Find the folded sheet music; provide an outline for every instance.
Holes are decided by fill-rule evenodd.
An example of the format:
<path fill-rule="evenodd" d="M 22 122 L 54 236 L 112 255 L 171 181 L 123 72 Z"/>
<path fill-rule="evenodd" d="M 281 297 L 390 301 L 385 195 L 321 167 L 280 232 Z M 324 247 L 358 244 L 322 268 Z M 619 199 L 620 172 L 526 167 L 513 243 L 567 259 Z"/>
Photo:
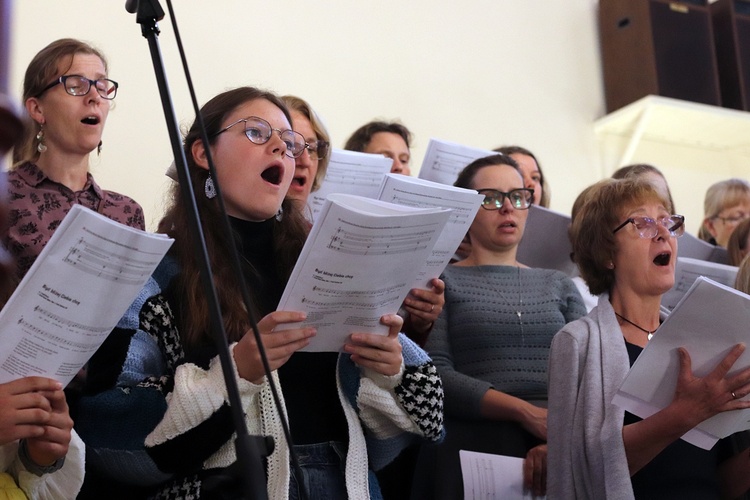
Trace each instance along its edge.
<path fill-rule="evenodd" d="M 522 458 L 460 450 L 459 454 L 464 488 L 464 500 L 473 500 L 499 499 L 506 500 L 523 500 L 542 499 L 547 497 L 538 497 L 525 490 L 523 484 L 523 467 L 524 459 Z"/>
<path fill-rule="evenodd" d="M 677 259 L 675 269 L 675 282 L 672 288 L 662 296 L 662 300 L 661 305 L 670 311 L 674 309 L 677 304 L 699 276 L 703 276 L 733 288 L 738 270 L 737 267 L 717 263 L 705 260 L 701 260 L 687 257 L 679 256 Z M 681 245 L 679 253 L 681 255 Z"/>
<path fill-rule="evenodd" d="M 344 193 L 372 198 L 376 198 L 384 176 L 390 172 L 393 160 L 382 155 L 364 153 L 338 149 L 333 149 L 331 154 L 325 177 L 317 191 L 310 193 L 308 204 L 312 214 L 312 221 L 316 220 L 323 206 L 328 195 L 334 193 Z"/>
<path fill-rule="evenodd" d="M 430 138 L 418 176 L 419 178 L 453 186 L 459 173 L 470 163 L 474 160 L 499 153 L 484 149 L 470 147 L 456 143 Z"/>
<path fill-rule="evenodd" d="M 571 221 L 570 216 L 537 205 L 533 205 L 529 207 L 527 220 L 523 236 L 518 248 L 517 257 L 518 261 L 530 267 L 560 270 L 571 277 L 578 276 L 578 270 L 576 264 L 571 260 L 572 246 L 568 235 L 568 231 Z"/>
<path fill-rule="evenodd" d="M 448 220 L 451 210 L 439 208 L 415 208 L 347 194 L 330 194 L 314 224 L 280 301 L 278 310 L 307 312 L 306 322 L 277 326 L 276 330 L 298 328 L 302 325 L 316 326 L 317 334 L 304 351 L 339 351 L 352 332 L 388 334 L 387 328 L 380 323 L 380 317 L 386 314 L 395 314 L 423 268 Z"/>
<path fill-rule="evenodd" d="M 407 206 L 423 208 L 451 208 L 451 214 L 428 259 L 412 288 L 429 288 L 429 281 L 441 274 L 455 253 L 473 221 L 484 196 L 473 190 L 451 186 L 413 177 L 390 173 L 385 176 L 377 198 L 383 201 Z"/>
<path fill-rule="evenodd" d="M 646 418 L 664 408 L 673 400 L 679 371 L 678 347 L 685 347 L 690 355 L 693 373 L 701 378 L 711 372 L 737 343 L 750 344 L 750 296 L 704 277 L 698 277 L 682 299 L 658 329 L 636 361 L 613 399 L 613 403 L 642 418 Z M 706 420 L 684 435 L 682 439 L 703 449 L 711 449 L 718 440 L 740 431 L 750 429 L 750 409 L 720 413 Z M 730 375 L 750 366 L 750 348 L 738 359 L 730 371 Z"/>
<path fill-rule="evenodd" d="M 135 298 L 174 240 L 163 235 L 144 232 L 121 224 L 80 205 L 74 205 L 32 266 L 0 313 L 0 383 L 34 375 L 49 377 L 67 385 L 103 342 Z"/>

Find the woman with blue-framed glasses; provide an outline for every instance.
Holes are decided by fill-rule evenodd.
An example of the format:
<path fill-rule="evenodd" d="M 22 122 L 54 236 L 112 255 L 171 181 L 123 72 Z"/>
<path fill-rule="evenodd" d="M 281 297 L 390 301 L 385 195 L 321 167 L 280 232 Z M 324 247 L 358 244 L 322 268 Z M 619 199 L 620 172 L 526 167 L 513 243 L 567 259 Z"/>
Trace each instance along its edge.
<path fill-rule="evenodd" d="M 119 85 L 108 77 L 106 59 L 99 50 L 86 43 L 73 39 L 61 39 L 49 44 L 32 59 L 25 73 L 23 89 L 23 102 L 30 119 L 23 138 L 13 152 L 14 165 L 8 175 L 11 210 L 11 226 L 5 242 L 17 261 L 19 279 L 24 275 L 48 241 L 57 226 L 73 204 L 80 204 L 123 224 L 140 229 L 145 229 L 143 210 L 137 202 L 128 196 L 101 189 L 89 171 L 89 157 L 92 152 L 101 150 L 101 139 L 112 101 L 116 97 Z"/>

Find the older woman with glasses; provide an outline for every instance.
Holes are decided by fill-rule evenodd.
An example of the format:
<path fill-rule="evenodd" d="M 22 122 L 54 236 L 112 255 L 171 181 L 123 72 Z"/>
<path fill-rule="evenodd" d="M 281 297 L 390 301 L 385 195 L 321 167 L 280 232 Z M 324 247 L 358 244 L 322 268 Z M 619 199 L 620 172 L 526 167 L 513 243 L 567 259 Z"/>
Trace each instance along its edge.
<path fill-rule="evenodd" d="M 8 176 L 11 224 L 5 243 L 17 260 L 19 279 L 25 274 L 48 241 L 57 226 L 73 204 L 81 204 L 118 222 L 141 229 L 145 228 L 143 212 L 139 204 L 129 197 L 99 188 L 89 171 L 89 156 L 92 151 L 101 149 L 101 139 L 112 101 L 117 96 L 118 84 L 107 77 L 106 59 L 97 49 L 83 42 L 72 39 L 61 39 L 53 42 L 36 54 L 26 70 L 23 88 L 23 100 L 33 126 L 28 127 L 22 140 L 13 153 L 14 166 Z"/>
<path fill-rule="evenodd" d="M 310 216 L 310 208 L 307 204 L 310 193 L 316 191 L 320 186 L 325 175 L 329 159 L 330 141 L 329 133 L 321 120 L 310 105 L 304 100 L 295 96 L 287 95 L 280 98 L 286 104 L 292 117 L 292 127 L 304 137 L 305 149 L 302 154 L 295 159 L 295 173 L 287 194 L 288 199 L 298 200 L 306 215 Z"/>
<path fill-rule="evenodd" d="M 654 334 L 659 334 L 661 296 L 673 286 L 678 237 L 684 233 L 684 217 L 669 213 L 670 201 L 645 179 L 607 179 L 591 187 L 572 225 L 570 233 L 576 262 L 592 293 L 600 295 L 597 307 L 587 316 L 565 326 L 553 339 L 549 363 L 548 496 L 555 499 L 648 498 L 735 498 L 750 486 L 750 456 L 745 452 L 733 456 L 729 440 L 723 440 L 708 452 L 678 439 L 702 421 L 720 412 L 750 407 L 742 398 L 750 392 L 750 369 L 726 375 L 745 347 L 736 345 L 709 375 L 699 377 L 692 374 L 688 351 L 679 348 L 680 374 L 674 399 L 666 408 L 645 419 L 640 419 L 613 405 L 611 401 L 632 364 Z"/>
<path fill-rule="evenodd" d="M 712 184 L 706 192 L 704 203 L 704 211 L 705 217 L 699 232 L 699 238 L 719 246 L 726 247 L 731 235 L 740 222 L 750 217 L 750 184 L 746 179 L 732 178 Z"/>
<path fill-rule="evenodd" d="M 432 470 L 435 477 L 418 480 L 417 488 L 432 482 L 433 488 L 419 492 L 426 498 L 461 498 L 462 484 L 458 452 L 463 449 L 525 458 L 524 472 L 526 487 L 538 496 L 545 492 L 547 421 L 547 364 L 549 347 L 554 334 L 567 323 L 587 314 L 580 295 L 571 280 L 559 271 L 527 268 L 516 260 L 517 249 L 522 237 L 533 195 L 532 190 L 524 187 L 524 181 L 516 162 L 509 156 L 498 154 L 476 160 L 463 169 L 455 182 L 456 186 L 477 190 L 486 197 L 468 232 L 473 252 L 466 258 L 444 270 L 446 304 L 425 346 L 443 378 L 446 406 L 446 439 L 443 445 L 425 447 L 420 460 L 419 475 Z"/>

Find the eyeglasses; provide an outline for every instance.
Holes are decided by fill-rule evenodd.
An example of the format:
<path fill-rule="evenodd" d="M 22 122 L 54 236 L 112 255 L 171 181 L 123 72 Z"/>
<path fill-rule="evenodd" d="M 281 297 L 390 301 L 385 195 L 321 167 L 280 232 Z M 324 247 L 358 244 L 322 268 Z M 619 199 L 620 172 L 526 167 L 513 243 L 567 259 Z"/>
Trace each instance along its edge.
<path fill-rule="evenodd" d="M 93 84 L 98 94 L 104 99 L 111 100 L 115 98 L 119 85 L 118 83 L 112 80 L 104 78 L 100 78 L 95 80 L 91 80 L 81 75 L 63 75 L 40 91 L 36 97 L 39 97 L 48 90 L 61 83 L 62 83 L 67 93 L 74 96 L 84 96 L 88 94 Z"/>
<path fill-rule="evenodd" d="M 273 128 L 269 122 L 259 117 L 251 116 L 251 117 L 240 119 L 217 132 L 214 137 L 228 130 L 240 122 L 244 122 L 245 126 L 244 132 L 247 138 L 253 143 L 259 145 L 267 143 L 270 139 L 274 131 L 278 133 L 281 140 L 285 143 L 286 147 L 285 155 L 291 158 L 298 158 L 306 148 L 306 144 L 303 136 L 297 132 L 290 129 L 282 130 Z"/>
<path fill-rule="evenodd" d="M 685 218 L 681 215 L 670 215 L 672 216 L 659 218 L 658 220 L 648 217 L 639 216 L 629 218 L 613 230 L 613 234 L 620 230 L 628 224 L 633 224 L 637 231 L 640 238 L 649 239 L 656 237 L 659 232 L 658 226 L 660 225 L 666 228 L 672 237 L 679 237 L 683 235 L 685 229 L 684 222 Z"/>
<path fill-rule="evenodd" d="M 330 144 L 327 142 L 322 140 L 318 140 L 311 143 L 304 142 L 304 148 L 307 149 L 311 160 L 318 160 L 322 159 L 326 157 L 328 153 Z"/>
<path fill-rule="evenodd" d="M 726 224 L 734 225 L 738 224 L 744 220 L 750 218 L 750 213 L 745 213 L 730 217 L 721 217 L 717 215 L 711 218 L 720 220 Z"/>
<path fill-rule="evenodd" d="M 493 189 L 481 189 L 477 190 L 479 194 L 486 195 L 480 206 L 487 210 L 498 210 L 502 207 L 506 198 L 509 200 L 514 209 L 523 210 L 528 209 L 532 203 L 534 190 L 527 188 L 521 188 L 512 190 L 508 192 L 503 192 Z"/>

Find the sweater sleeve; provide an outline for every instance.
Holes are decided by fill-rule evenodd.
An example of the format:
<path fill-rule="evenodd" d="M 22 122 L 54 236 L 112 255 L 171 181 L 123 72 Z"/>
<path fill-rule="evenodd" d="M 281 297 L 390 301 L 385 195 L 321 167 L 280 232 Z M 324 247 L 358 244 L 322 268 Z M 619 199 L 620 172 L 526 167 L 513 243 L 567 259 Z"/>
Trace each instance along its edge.
<path fill-rule="evenodd" d="M 577 444 L 575 434 L 572 429 L 579 387 L 580 370 L 579 349 L 575 338 L 563 329 L 554 337 L 550 352 L 548 376 L 549 380 L 548 418 L 547 423 L 548 440 L 547 493 L 550 498 L 575 499 L 577 494 L 574 485 L 573 463 L 574 463 L 572 451 Z"/>
<path fill-rule="evenodd" d="M 79 491 L 83 482 L 85 453 L 83 443 L 78 435 L 73 430 L 68 450 L 62 467 L 57 471 L 39 476 L 26 470 L 18 457 L 11 466 L 11 472 L 20 487 L 30 499 L 39 500 L 47 500 L 70 499 L 75 498 Z"/>
<path fill-rule="evenodd" d="M 357 406 L 362 420 L 368 430 L 379 438 L 389 438 L 401 432 L 413 433 L 432 441 L 441 440 L 443 433 L 443 393 L 441 380 L 434 365 L 425 352 L 410 339 L 402 334 L 398 337 L 402 345 L 402 353 L 404 360 L 400 374 L 393 377 L 387 377 L 364 370 L 357 396 Z"/>
<path fill-rule="evenodd" d="M 209 467 L 228 466 L 235 460 L 234 451 L 230 439 L 234 431 L 220 360 L 215 356 L 207 371 L 191 363 L 185 363 L 176 368 L 173 390 L 167 397 L 167 407 L 164 417 L 146 439 L 147 450 L 161 470 L 171 472 L 194 470 L 204 466 Z M 257 434 L 260 429 L 260 419 L 258 398 L 263 385 L 257 385 L 240 378 L 235 365 L 232 361 L 233 371 L 238 382 L 243 410 L 251 424 L 256 424 L 248 430 Z M 232 353 L 236 344 L 230 347 Z"/>
<path fill-rule="evenodd" d="M 563 315 L 566 323 L 579 319 L 587 314 L 587 308 L 583 298 L 575 283 L 568 277 L 564 275 L 561 278 L 561 295 L 566 305 Z"/>
<path fill-rule="evenodd" d="M 492 388 L 492 383 L 475 378 L 460 372 L 455 368 L 448 330 L 450 307 L 445 307 L 435 322 L 432 332 L 427 341 L 426 348 L 437 369 L 443 384 L 446 395 L 445 404 L 445 414 L 467 418 L 479 418 L 482 399 L 487 391 Z"/>

